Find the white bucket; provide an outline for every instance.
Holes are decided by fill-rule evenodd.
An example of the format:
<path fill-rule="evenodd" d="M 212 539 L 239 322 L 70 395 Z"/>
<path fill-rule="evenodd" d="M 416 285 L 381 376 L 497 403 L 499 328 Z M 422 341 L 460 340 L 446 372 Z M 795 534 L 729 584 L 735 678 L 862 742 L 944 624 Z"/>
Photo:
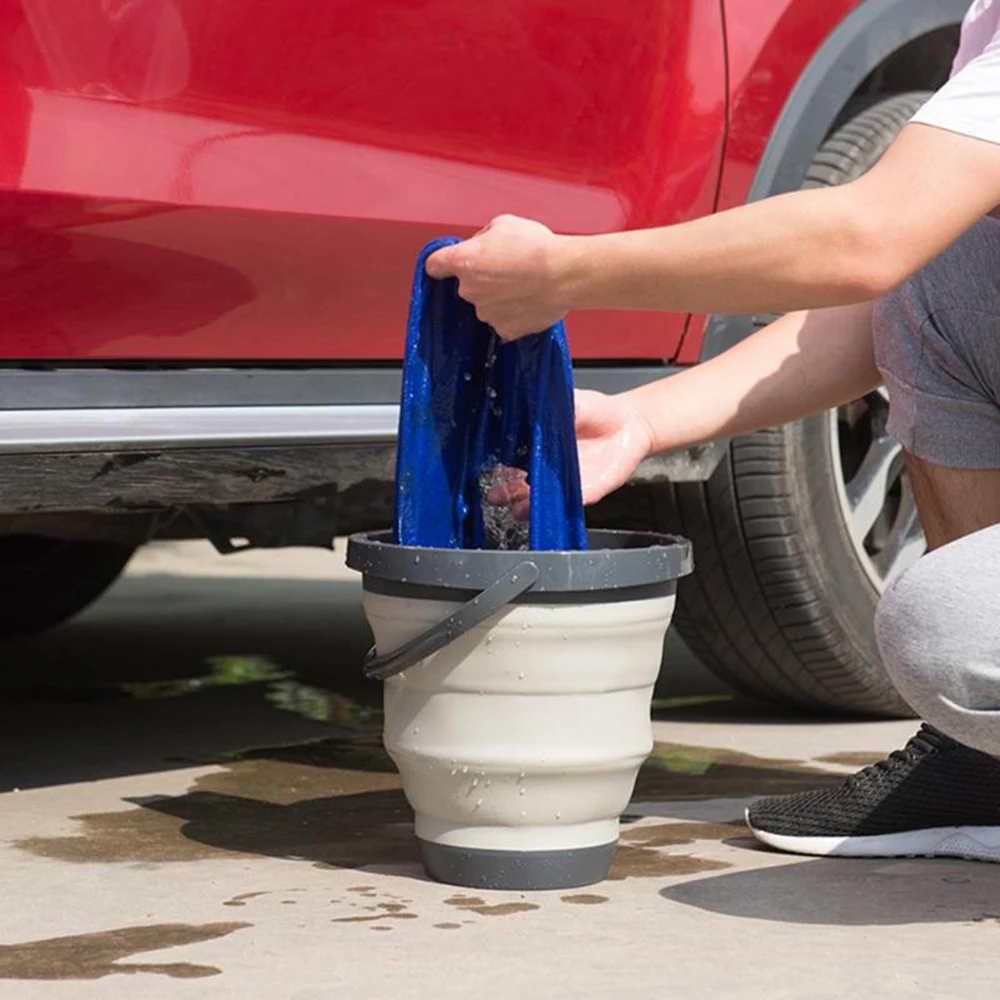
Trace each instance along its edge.
<path fill-rule="evenodd" d="M 411 650 L 411 663 L 385 679 L 385 746 L 401 774 L 428 874 L 441 881 L 481 888 L 534 889 L 589 885 L 605 877 L 617 844 L 619 816 L 627 806 L 639 767 L 651 750 L 650 701 L 675 600 L 676 578 L 691 570 L 689 544 L 670 537 L 594 531 L 591 543 L 606 547 L 581 553 L 476 552 L 415 549 L 389 545 L 376 534 L 353 539 L 348 562 L 365 573 L 364 607 L 380 654 L 401 649 L 465 608 L 486 580 L 528 564 L 539 569 L 531 588 L 512 603 L 504 603 L 467 629 L 453 629 L 444 641 Z"/>

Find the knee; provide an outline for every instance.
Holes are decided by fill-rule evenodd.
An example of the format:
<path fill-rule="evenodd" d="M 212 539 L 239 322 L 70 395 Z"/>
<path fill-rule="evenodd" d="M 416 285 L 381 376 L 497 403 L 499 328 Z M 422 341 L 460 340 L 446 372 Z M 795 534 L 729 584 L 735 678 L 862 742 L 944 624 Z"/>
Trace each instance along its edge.
<path fill-rule="evenodd" d="M 994 549 L 1000 532 L 994 527 L 933 551 L 904 573 L 884 594 L 875 614 L 875 631 L 884 666 L 900 694 L 917 714 L 953 734 L 957 723 L 965 729 L 973 715 L 989 715 L 993 720 L 1000 709 L 1000 654 L 990 595 L 996 593 L 991 581 L 974 574 L 974 568 L 984 555 L 981 548 Z"/>

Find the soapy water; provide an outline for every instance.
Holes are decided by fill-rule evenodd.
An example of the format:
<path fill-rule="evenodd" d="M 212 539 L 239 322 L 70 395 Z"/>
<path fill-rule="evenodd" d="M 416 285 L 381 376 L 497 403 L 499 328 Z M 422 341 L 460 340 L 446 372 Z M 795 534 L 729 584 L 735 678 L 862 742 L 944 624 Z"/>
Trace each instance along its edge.
<path fill-rule="evenodd" d="M 528 550 L 530 519 L 518 519 L 511 504 L 490 500 L 495 488 L 502 485 L 509 488 L 513 484 L 524 482 L 527 478 L 527 472 L 519 468 L 497 464 L 483 470 L 478 478 L 484 531 L 487 548 L 499 550 Z"/>

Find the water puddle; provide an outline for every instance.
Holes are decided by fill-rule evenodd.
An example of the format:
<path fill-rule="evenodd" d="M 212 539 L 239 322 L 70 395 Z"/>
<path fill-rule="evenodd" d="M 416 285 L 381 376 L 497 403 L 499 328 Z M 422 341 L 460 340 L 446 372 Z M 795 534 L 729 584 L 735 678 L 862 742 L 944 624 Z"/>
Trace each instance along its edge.
<path fill-rule="evenodd" d="M 380 689 L 374 686 L 362 691 L 367 700 L 349 697 L 336 691 L 306 683 L 267 656 L 255 654 L 222 654 L 205 657 L 203 672 L 190 676 L 79 685 L 70 684 L 22 686 L 3 690 L 5 701 L 24 700 L 57 703 L 94 702 L 125 698 L 141 701 L 179 699 L 227 689 L 257 688 L 266 702 L 276 709 L 293 713 L 307 720 L 329 724 L 337 730 L 354 731 L 380 731 L 382 714 L 379 705 Z"/>
<path fill-rule="evenodd" d="M 39 856 L 74 862 L 172 863 L 250 855 L 300 860 L 322 867 L 391 869 L 422 878 L 411 812 L 401 790 L 400 780 L 375 733 L 361 733 L 350 739 L 326 739 L 298 745 L 250 751 L 224 758 L 217 770 L 199 776 L 185 794 L 132 800 L 137 808 L 76 816 L 79 831 L 70 835 L 24 837 L 16 846 Z M 660 743 L 641 771 L 633 799 L 643 802 L 733 797 L 816 788 L 839 778 L 799 762 L 759 758 L 729 750 L 690 747 Z M 742 823 L 636 823 L 624 825 L 611 879 L 679 876 L 726 867 L 725 863 L 670 850 L 701 841 L 717 841 L 741 836 Z M 375 895 L 375 886 L 358 885 L 349 890 L 369 899 Z M 254 894 L 243 894 L 228 901 L 229 906 L 243 906 Z M 477 911 L 487 915 L 517 911 Z"/>
<path fill-rule="evenodd" d="M 540 905 L 526 902 L 511 902 L 495 904 L 490 904 L 480 897 L 468 896 L 461 894 L 456 894 L 444 900 L 445 904 L 461 910 L 483 916 L 503 916 L 532 911 L 540 909 Z"/>
<path fill-rule="evenodd" d="M 797 760 L 764 758 L 724 748 L 710 748 L 658 742 L 640 772 L 633 797 L 633 802 L 691 799 L 736 798 L 783 794 L 840 784 L 842 776 Z"/>
<path fill-rule="evenodd" d="M 251 926 L 244 922 L 220 922 L 199 925 L 179 924 L 149 924 L 5 945 L 0 945 L 0 979 L 41 980 L 91 980 L 113 975 L 145 973 L 159 974 L 175 978 L 201 978 L 221 974 L 218 967 L 181 962 L 161 963 L 122 962 L 133 955 L 212 940 Z"/>
<path fill-rule="evenodd" d="M 874 751 L 849 751 L 828 754 L 815 758 L 816 762 L 855 767 L 865 767 L 885 759 L 886 754 Z"/>

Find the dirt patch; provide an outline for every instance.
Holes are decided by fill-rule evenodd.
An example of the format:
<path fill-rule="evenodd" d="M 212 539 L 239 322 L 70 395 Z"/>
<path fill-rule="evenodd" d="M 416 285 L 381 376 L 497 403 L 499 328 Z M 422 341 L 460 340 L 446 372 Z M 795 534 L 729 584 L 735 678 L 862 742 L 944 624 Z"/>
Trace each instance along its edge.
<path fill-rule="evenodd" d="M 136 954 L 206 941 L 221 937 L 253 925 L 243 922 L 198 924 L 155 924 L 114 929 L 0 946 L 0 979 L 45 980 L 91 980 L 117 974 L 152 973 L 178 978 L 199 978 L 220 974 L 218 967 L 185 963 L 125 963 L 121 960 Z"/>
<path fill-rule="evenodd" d="M 595 905 L 608 902 L 610 897 L 594 894 L 584 894 L 579 894 L 567 895 L 560 897 L 563 902 L 571 904 L 582 905 Z"/>

